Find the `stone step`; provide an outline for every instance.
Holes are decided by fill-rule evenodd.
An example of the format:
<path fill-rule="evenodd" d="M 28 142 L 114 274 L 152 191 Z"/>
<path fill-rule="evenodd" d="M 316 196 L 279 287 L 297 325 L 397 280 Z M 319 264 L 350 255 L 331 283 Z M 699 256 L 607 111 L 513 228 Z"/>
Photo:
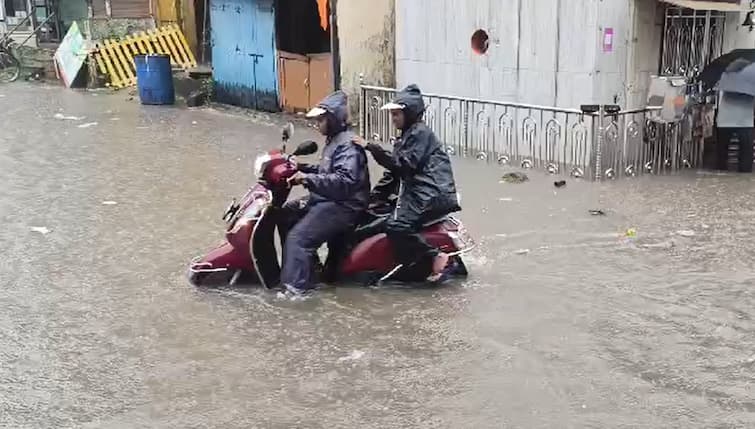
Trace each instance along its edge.
<path fill-rule="evenodd" d="M 37 46 L 37 40 L 36 36 L 34 36 L 32 31 L 28 30 L 18 30 L 13 33 L 11 37 L 16 43 L 21 44 L 25 39 L 30 38 L 23 44 L 26 46 L 36 48 Z"/>

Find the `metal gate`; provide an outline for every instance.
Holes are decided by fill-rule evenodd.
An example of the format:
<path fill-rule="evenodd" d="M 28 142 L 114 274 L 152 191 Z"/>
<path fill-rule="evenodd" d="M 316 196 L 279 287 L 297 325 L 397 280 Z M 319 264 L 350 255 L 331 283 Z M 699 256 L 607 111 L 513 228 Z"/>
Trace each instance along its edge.
<path fill-rule="evenodd" d="M 725 13 L 711 10 L 704 11 L 668 6 L 665 13 L 665 18 L 662 51 L 661 66 L 660 70 L 662 75 L 684 76 L 691 77 L 695 75 L 709 62 L 722 54 L 725 19 Z"/>

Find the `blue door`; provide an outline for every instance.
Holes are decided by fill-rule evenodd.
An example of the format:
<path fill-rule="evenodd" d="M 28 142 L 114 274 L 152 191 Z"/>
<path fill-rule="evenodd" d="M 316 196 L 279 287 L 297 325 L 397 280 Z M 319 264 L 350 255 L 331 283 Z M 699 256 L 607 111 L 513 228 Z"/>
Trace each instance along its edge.
<path fill-rule="evenodd" d="M 274 25 L 275 21 L 273 0 L 211 0 L 211 32 L 213 67 L 216 95 L 219 101 L 240 106 L 269 111 L 279 111 L 276 52 Z"/>

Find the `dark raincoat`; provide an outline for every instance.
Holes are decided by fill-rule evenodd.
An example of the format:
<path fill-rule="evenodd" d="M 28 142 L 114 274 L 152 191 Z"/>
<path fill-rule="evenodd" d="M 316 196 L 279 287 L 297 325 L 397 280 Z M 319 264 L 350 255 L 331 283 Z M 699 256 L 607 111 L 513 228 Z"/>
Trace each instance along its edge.
<path fill-rule="evenodd" d="M 392 153 L 374 144 L 368 144 L 367 148 L 373 155 L 377 163 L 387 170 L 371 194 L 371 202 L 376 203 L 387 202 L 395 196 L 395 211 L 389 222 L 393 230 L 417 231 L 422 222 L 443 216 L 460 210 L 452 168 L 449 157 L 435 135 L 422 120 L 425 107 L 420 90 L 416 85 L 410 85 L 399 93 L 394 102 L 404 106 L 405 125 L 401 132 L 401 138 L 395 143 Z"/>
<path fill-rule="evenodd" d="M 319 166 L 301 165 L 299 170 L 306 174 L 303 185 L 311 192 L 305 203 L 294 200 L 284 205 L 284 212 L 288 212 L 285 230 L 291 229 L 287 233 L 284 245 L 281 281 L 286 287 L 302 291 L 314 287 L 313 277 L 315 253 L 322 244 L 327 242 L 330 251 L 335 256 L 331 260 L 336 261 L 343 250 L 343 237 L 354 228 L 359 217 L 368 204 L 370 184 L 366 153 L 363 148 L 353 142 L 354 134 L 347 128 L 347 96 L 339 91 L 326 98 L 317 106 L 327 110 L 328 126 L 328 135 Z"/>
<path fill-rule="evenodd" d="M 350 209 L 357 211 L 362 211 L 367 207 L 370 191 L 370 182 L 366 154 L 363 148 L 353 142 L 355 134 L 349 130 L 347 124 L 348 112 L 347 97 L 343 92 L 338 91 L 323 100 L 317 105 L 328 112 L 328 132 L 327 141 L 322 153 L 320 162 L 318 166 L 303 166 L 299 168 L 307 175 L 303 185 L 310 191 L 309 206 L 326 201 L 335 202 Z"/>

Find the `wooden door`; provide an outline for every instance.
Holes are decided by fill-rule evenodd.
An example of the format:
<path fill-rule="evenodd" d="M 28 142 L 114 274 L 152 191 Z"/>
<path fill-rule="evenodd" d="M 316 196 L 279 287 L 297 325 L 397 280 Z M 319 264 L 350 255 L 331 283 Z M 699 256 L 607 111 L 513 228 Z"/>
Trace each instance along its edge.
<path fill-rule="evenodd" d="M 280 51 L 279 52 L 279 74 L 281 94 L 281 104 L 284 110 L 288 112 L 301 112 L 309 109 L 309 58 L 306 56 Z"/>
<path fill-rule="evenodd" d="M 315 54 L 309 55 L 309 107 L 314 106 L 326 96 L 333 92 L 332 54 L 328 53 L 323 54 Z"/>
<path fill-rule="evenodd" d="M 324 54 L 311 54 L 306 56 L 279 51 L 279 61 L 281 89 L 281 104 L 284 110 L 290 112 L 303 112 L 310 109 L 333 91 L 332 55 L 328 53 Z"/>

